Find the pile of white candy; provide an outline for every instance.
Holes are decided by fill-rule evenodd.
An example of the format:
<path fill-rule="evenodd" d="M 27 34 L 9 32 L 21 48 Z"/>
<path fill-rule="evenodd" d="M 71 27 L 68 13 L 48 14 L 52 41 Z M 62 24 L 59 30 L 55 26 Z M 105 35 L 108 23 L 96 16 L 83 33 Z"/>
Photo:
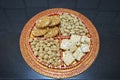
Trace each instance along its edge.
<path fill-rule="evenodd" d="M 89 37 L 85 36 L 73 35 L 71 35 L 70 39 L 63 39 L 61 43 L 60 48 L 64 50 L 62 59 L 66 65 L 69 65 L 76 60 L 79 61 L 81 60 L 79 59 L 81 59 L 84 54 L 85 56 L 85 53 L 90 51 L 90 42 L 91 42 Z"/>

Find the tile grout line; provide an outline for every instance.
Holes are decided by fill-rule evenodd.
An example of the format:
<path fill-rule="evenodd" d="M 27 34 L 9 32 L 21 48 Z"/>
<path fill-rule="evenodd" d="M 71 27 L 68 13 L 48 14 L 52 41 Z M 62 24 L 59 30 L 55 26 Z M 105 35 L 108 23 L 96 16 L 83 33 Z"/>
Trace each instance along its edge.
<path fill-rule="evenodd" d="M 9 26 L 13 27 L 11 26 L 13 26 L 9 16 L 8 15 L 5 8 L 3 8 L 3 11 L 8 20 L 9 24 Z"/>
<path fill-rule="evenodd" d="M 120 10 L 99 10 L 98 8 L 98 10 L 95 8 L 85 8 L 87 9 L 81 8 L 73 8 L 76 9 L 87 10 L 91 11 L 92 9 L 92 11 L 96 10 L 102 12 L 120 12 Z M 11 9 L 13 10 L 16 9 L 26 9 L 24 8 L 3 8 L 6 9 L 12 10 Z M 50 8 L 48 7 L 25 7 L 28 8 Z"/>
<path fill-rule="evenodd" d="M 101 2 L 101 0 L 99 0 L 98 3 L 96 10 L 97 13 L 96 14 L 94 19 L 93 20 L 94 24 L 96 23 L 95 20 L 97 19 L 97 15 L 98 16 L 100 11 L 97 10 L 99 9 Z"/>
<path fill-rule="evenodd" d="M 50 0 L 48 0 L 47 3 L 47 7 L 49 10 L 50 6 Z"/>
<path fill-rule="evenodd" d="M 22 0 L 24 5 L 24 12 L 25 10 L 26 19 L 28 19 L 29 18 L 27 12 L 27 6 L 25 0 Z"/>
<path fill-rule="evenodd" d="M 113 19 L 113 22 L 114 24 L 117 17 L 118 15 L 119 17 L 120 12 L 116 12 L 116 14 Z"/>
<path fill-rule="evenodd" d="M 77 10 L 77 6 L 78 0 L 76 0 L 74 8 L 75 7 Z"/>
<path fill-rule="evenodd" d="M 98 1 L 97 10 L 99 9 L 102 2 L 101 1 L 101 0 Z"/>

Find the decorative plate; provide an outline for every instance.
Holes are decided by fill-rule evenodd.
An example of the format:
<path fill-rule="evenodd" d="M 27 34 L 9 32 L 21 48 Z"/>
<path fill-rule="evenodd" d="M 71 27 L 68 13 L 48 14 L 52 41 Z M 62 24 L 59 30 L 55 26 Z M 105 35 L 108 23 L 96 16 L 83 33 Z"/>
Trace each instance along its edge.
<path fill-rule="evenodd" d="M 49 77 L 58 78 L 66 78 L 74 76 L 79 74 L 89 68 L 96 58 L 98 53 L 99 47 L 99 38 L 98 33 L 95 27 L 90 20 L 80 13 L 73 10 L 61 8 L 55 8 L 53 9 L 49 9 L 41 12 L 32 17 L 26 24 L 23 29 L 21 33 L 20 40 L 20 49 L 23 57 L 27 63 L 32 69 L 41 74 Z M 59 46 L 53 46 L 57 48 L 53 48 L 56 50 L 57 49 L 59 50 L 55 52 L 57 53 L 50 52 L 52 53 L 49 52 L 48 51 L 52 51 L 53 49 L 45 45 L 45 47 L 42 46 L 45 42 L 43 41 L 47 41 L 48 38 L 48 42 L 45 44 L 49 45 L 49 39 L 55 41 L 53 40 L 57 40 Z M 37 33 L 35 32 L 33 31 L 35 26 L 36 28 L 37 26 L 38 30 L 44 31 L 43 28 L 47 27 L 50 29 L 41 35 L 41 32 L 40 35 L 36 35 Z M 75 40 L 79 40 L 80 39 L 75 39 L 77 34 L 78 36 L 77 38 L 81 37 L 80 38 L 81 42 L 78 44 L 73 43 Z M 51 32 L 49 36 L 46 34 L 48 34 L 51 29 L 51 24 L 53 28 L 57 26 L 57 28 L 55 28 L 55 32 Z M 89 47 L 81 46 L 85 44 L 87 44 L 83 41 L 89 42 Z M 35 41 L 39 42 L 38 46 L 40 46 L 38 48 L 34 47 L 35 45 L 36 47 L 37 43 L 32 42 Z M 70 43 L 64 43 L 66 39 L 69 42 L 71 40 L 71 42 L 72 43 Z M 71 44 L 72 47 L 74 46 L 74 48 L 69 47 L 68 45 Z M 66 48 L 64 44 L 68 44 L 67 45 L 67 47 Z M 44 56 L 40 57 L 44 52 Z M 77 52 L 77 50 L 79 48 L 80 50 L 79 49 L 78 51 L 81 51 L 81 52 Z M 45 52 L 46 48 L 49 50 Z M 58 33 L 56 34 L 56 32 L 58 29 Z M 52 20 L 51 16 L 54 17 Z M 56 35 L 50 36 L 53 34 L 55 34 Z M 51 57 L 51 53 L 53 56 L 54 57 Z M 53 16 L 58 16 L 60 17 L 55 17 Z M 78 25 L 76 21 L 80 22 L 78 23 Z M 41 50 L 44 51 L 40 53 Z M 47 17 L 48 18 L 43 18 L 43 17 Z M 69 31 L 67 31 L 68 28 Z M 85 37 L 86 35 L 87 37 L 87 38 Z M 72 36 L 73 36 L 73 38 L 71 37 Z M 34 51 L 39 51 L 37 52 Z M 56 56 L 57 54 L 57 57 L 54 56 Z M 49 21 L 48 19 L 49 17 Z M 83 28 L 83 32 L 82 30 Z"/>

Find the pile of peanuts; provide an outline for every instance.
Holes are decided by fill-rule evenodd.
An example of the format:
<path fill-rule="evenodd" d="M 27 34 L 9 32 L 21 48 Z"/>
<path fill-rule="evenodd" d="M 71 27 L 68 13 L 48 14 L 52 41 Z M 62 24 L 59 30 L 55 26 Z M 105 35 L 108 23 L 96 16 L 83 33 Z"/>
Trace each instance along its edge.
<path fill-rule="evenodd" d="M 55 40 L 52 38 L 51 38 L 44 40 L 36 38 L 32 39 L 34 38 L 30 38 L 29 41 L 33 52 L 36 57 L 39 57 L 37 58 L 41 61 L 40 62 L 48 63 L 47 64 L 48 67 L 52 65 L 55 66 L 59 66 L 61 62 L 60 58 L 59 47 L 59 41 L 57 39 Z"/>
<path fill-rule="evenodd" d="M 84 36 L 85 35 L 89 32 L 88 31 L 85 26 L 80 19 L 79 19 L 75 16 L 71 14 L 65 13 L 63 14 L 61 14 L 60 17 L 61 21 L 60 28 L 61 34 L 65 36 L 69 36 L 73 34 Z"/>

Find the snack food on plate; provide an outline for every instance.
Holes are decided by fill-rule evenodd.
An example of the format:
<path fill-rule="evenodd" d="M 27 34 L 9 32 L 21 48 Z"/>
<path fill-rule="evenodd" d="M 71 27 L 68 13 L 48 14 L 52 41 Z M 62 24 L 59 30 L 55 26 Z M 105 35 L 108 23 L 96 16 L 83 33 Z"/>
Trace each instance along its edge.
<path fill-rule="evenodd" d="M 87 34 L 88 32 L 87 28 L 86 27 L 82 22 L 82 21 L 75 16 L 71 14 L 65 13 L 63 14 L 61 14 L 60 17 L 61 21 L 60 28 L 62 35 L 67 36 L 74 35 L 72 34 L 81 35 L 82 36 Z"/>
<path fill-rule="evenodd" d="M 60 22 L 60 16 L 58 15 L 54 15 L 56 16 L 50 16 L 51 22 L 52 23 L 48 26 L 51 27 L 58 25 Z"/>
<path fill-rule="evenodd" d="M 41 36 L 45 35 L 48 31 L 48 28 L 39 29 L 38 30 L 35 26 L 32 31 L 32 35 L 35 36 Z"/>
<path fill-rule="evenodd" d="M 49 37 L 47 38 L 52 37 L 56 37 L 54 36 L 58 35 L 59 31 L 59 29 L 56 25 L 55 27 L 49 28 L 48 33 L 43 36 L 45 37 Z"/>
<path fill-rule="evenodd" d="M 41 12 L 32 17 L 25 25 L 21 33 L 20 40 L 20 47 L 21 53 L 23 57 L 27 63 L 32 69 L 41 74 L 49 77 L 58 78 L 58 79 L 71 77 L 79 74 L 86 70 L 94 61 L 96 59 L 98 52 L 100 46 L 98 33 L 95 27 L 89 19 L 82 14 L 73 10 L 61 8 L 55 8 L 53 9 L 49 9 Z"/>
<path fill-rule="evenodd" d="M 39 18 L 36 22 L 35 26 L 37 27 L 35 28 L 44 28 L 48 26 L 51 22 L 50 18 L 47 16 L 46 16 Z"/>
<path fill-rule="evenodd" d="M 40 18 L 36 21 L 35 26 L 33 26 L 32 33 L 33 37 L 31 37 L 29 41 L 34 55 L 38 58 L 40 62 L 48 67 L 53 68 L 62 68 L 62 66 L 65 67 L 74 65 L 74 62 L 79 62 L 82 58 L 83 56 L 89 52 L 90 52 L 90 48 L 91 40 L 89 36 L 88 38 L 87 34 L 89 34 L 89 32 L 86 27 L 82 22 L 80 19 L 73 15 L 72 14 L 64 13 L 65 14 L 53 15 L 44 16 Z"/>

